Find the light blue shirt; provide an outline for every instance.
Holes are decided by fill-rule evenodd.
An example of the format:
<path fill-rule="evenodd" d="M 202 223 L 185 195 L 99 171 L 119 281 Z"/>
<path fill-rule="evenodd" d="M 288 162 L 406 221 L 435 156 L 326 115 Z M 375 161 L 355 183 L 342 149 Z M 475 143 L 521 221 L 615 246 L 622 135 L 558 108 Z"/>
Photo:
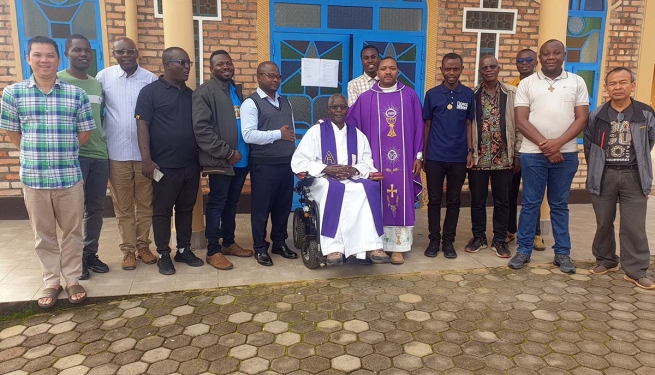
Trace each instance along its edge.
<path fill-rule="evenodd" d="M 252 99 L 246 98 L 242 104 L 240 109 L 241 121 L 241 130 L 244 141 L 249 144 L 265 145 L 274 143 L 276 141 L 281 139 L 281 130 L 276 130 L 264 131 L 258 130 L 258 110 L 256 105 Z M 257 93 L 261 98 L 266 100 L 277 108 L 280 107 L 279 101 L 280 95 L 276 93 L 275 99 L 271 99 L 261 88 L 257 88 Z M 290 128 L 295 129 L 294 121 L 292 117 L 292 123 L 289 124 Z"/>
<path fill-rule="evenodd" d="M 240 107 L 242 103 L 239 97 L 238 98 L 236 87 L 231 82 L 229 89 L 232 102 L 235 108 L 237 117 L 236 119 L 237 123 L 237 128 L 238 150 L 240 152 L 242 157 L 240 161 L 233 165 L 232 167 L 243 168 L 248 166 L 249 146 L 243 139 L 241 129 L 241 124 Z"/>

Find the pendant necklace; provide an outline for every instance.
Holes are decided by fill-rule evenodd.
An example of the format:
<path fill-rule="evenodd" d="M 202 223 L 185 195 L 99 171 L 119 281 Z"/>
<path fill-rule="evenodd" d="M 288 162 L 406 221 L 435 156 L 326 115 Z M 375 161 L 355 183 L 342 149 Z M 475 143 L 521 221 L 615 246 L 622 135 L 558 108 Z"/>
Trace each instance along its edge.
<path fill-rule="evenodd" d="M 549 86 L 548 90 L 552 93 L 555 89 L 555 87 L 553 85 L 557 82 L 557 78 L 556 80 L 552 80 L 552 83 L 551 81 L 548 77 L 544 76 L 546 80 L 549 85 Z"/>

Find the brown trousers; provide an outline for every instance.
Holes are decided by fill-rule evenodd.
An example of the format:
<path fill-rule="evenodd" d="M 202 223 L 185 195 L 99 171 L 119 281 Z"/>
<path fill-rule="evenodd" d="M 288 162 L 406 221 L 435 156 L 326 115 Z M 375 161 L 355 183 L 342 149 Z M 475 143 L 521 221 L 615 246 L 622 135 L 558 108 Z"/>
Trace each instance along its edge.
<path fill-rule="evenodd" d="M 118 221 L 119 232 L 121 237 L 120 249 L 123 253 L 136 251 L 141 248 L 148 248 L 151 242 L 149 238 L 152 221 L 152 181 L 142 175 L 141 161 L 118 161 L 110 160 L 110 191 L 112 196 L 115 214 Z"/>
<path fill-rule="evenodd" d="M 24 198 L 31 225 L 35 235 L 35 251 L 40 261 L 45 285 L 51 287 L 60 285 L 60 273 L 63 277 L 67 285 L 77 283 L 82 272 L 84 197 L 83 182 L 80 181 L 72 187 L 64 189 L 35 189 L 24 187 Z M 58 224 L 62 232 L 61 248 L 58 242 L 56 228 Z"/>

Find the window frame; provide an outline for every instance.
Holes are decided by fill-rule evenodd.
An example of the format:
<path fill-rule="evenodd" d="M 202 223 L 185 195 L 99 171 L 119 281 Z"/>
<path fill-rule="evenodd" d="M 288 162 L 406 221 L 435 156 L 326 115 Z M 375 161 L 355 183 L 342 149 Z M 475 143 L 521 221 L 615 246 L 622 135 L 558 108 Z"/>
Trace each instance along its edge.
<path fill-rule="evenodd" d="M 222 21 L 222 7 L 221 0 L 215 0 L 217 4 L 217 16 L 199 16 L 193 15 L 193 20 L 202 21 L 206 20 L 209 21 Z M 163 19 L 163 10 L 159 8 L 159 0 L 154 0 L 154 16 L 159 19 Z"/>
<path fill-rule="evenodd" d="M 499 34 L 516 34 L 517 21 L 518 13 L 518 9 L 512 9 L 490 8 L 483 8 L 466 7 L 464 10 L 462 28 L 462 32 L 492 33 Z M 466 25 L 467 16 L 469 11 L 475 11 L 477 12 L 484 11 L 487 10 L 490 12 L 503 13 L 510 13 L 514 14 L 512 28 L 511 30 L 482 29 L 472 28 L 467 28 Z"/>

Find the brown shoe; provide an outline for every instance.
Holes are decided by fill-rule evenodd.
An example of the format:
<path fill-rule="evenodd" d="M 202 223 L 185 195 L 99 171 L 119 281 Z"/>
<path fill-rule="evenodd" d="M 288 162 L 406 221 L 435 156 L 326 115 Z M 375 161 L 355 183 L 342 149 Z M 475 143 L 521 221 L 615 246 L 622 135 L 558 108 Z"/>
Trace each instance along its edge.
<path fill-rule="evenodd" d="M 395 265 L 399 265 L 404 263 L 404 258 L 401 252 L 392 252 L 390 259 L 390 263 Z"/>
<path fill-rule="evenodd" d="M 124 255 L 121 266 L 123 270 L 132 270 L 136 269 L 136 258 L 135 253 L 130 251 L 131 252 L 125 252 Z"/>
<path fill-rule="evenodd" d="M 645 277 L 640 278 L 636 279 L 633 279 L 626 275 L 624 275 L 624 279 L 627 281 L 634 283 L 637 287 L 644 289 L 650 290 L 655 289 L 655 283 L 651 280 Z"/>
<path fill-rule="evenodd" d="M 390 258 L 389 257 L 382 249 L 378 249 L 370 252 L 369 257 L 371 260 L 373 264 L 385 264 L 390 262 Z"/>
<path fill-rule="evenodd" d="M 212 266 L 220 270 L 228 270 L 233 268 L 233 264 L 221 253 L 218 253 L 211 256 L 207 256 L 206 258 L 206 262 Z"/>
<path fill-rule="evenodd" d="M 245 249 L 241 247 L 236 243 L 234 243 L 228 247 L 223 247 L 221 250 L 221 254 L 226 255 L 233 255 L 239 257 L 249 257 L 253 256 L 254 252 L 253 250 L 249 249 Z"/>
<path fill-rule="evenodd" d="M 154 255 L 152 253 L 149 249 L 144 247 L 137 250 L 137 258 L 141 259 L 142 262 L 146 264 L 153 264 L 157 262 L 157 257 Z"/>

